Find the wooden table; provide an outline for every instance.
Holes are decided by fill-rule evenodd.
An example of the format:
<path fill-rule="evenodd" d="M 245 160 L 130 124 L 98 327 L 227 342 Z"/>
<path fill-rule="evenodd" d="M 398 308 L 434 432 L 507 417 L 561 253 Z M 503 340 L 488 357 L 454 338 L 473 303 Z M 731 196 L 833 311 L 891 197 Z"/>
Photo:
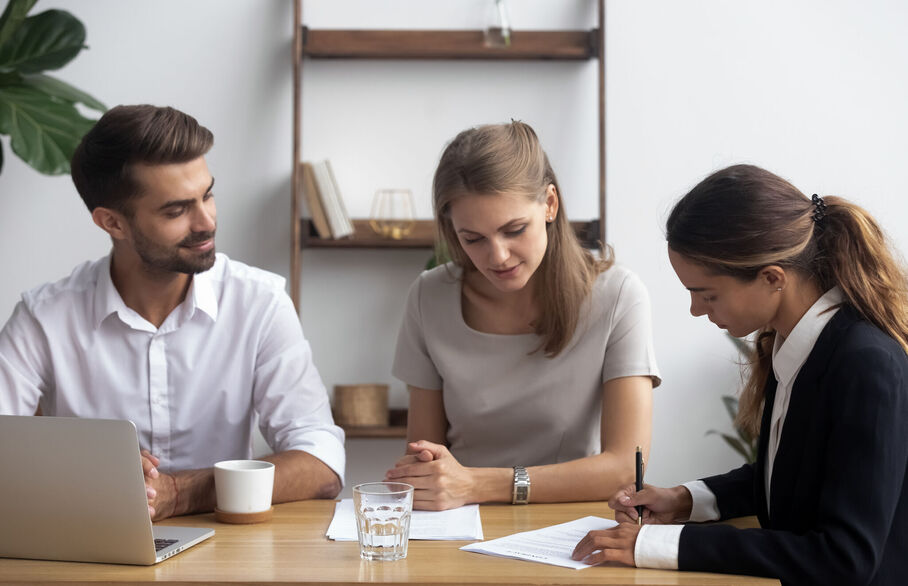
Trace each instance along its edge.
<path fill-rule="evenodd" d="M 356 542 L 332 542 L 324 537 L 334 509 L 334 501 L 306 501 L 276 506 L 273 520 L 264 524 L 241 526 L 216 523 L 212 514 L 170 519 L 162 524 L 213 527 L 217 531 L 215 536 L 155 566 L 143 567 L 100 564 L 0 559 L 0 583 L 20 582 L 52 582 L 121 584 L 160 581 L 182 584 L 204 582 L 239 583 L 259 583 L 354 584 L 366 582 L 393 584 L 592 584 L 603 585 L 626 584 L 778 584 L 778 581 L 751 577 L 600 566 L 577 570 L 465 552 L 457 549 L 468 542 L 434 541 L 410 541 L 407 559 L 395 562 L 369 562 L 360 560 Z M 519 506 L 481 506 L 481 514 L 485 538 L 490 539 L 568 521 L 588 515 L 611 517 L 611 512 L 604 503 L 568 503 Z"/>

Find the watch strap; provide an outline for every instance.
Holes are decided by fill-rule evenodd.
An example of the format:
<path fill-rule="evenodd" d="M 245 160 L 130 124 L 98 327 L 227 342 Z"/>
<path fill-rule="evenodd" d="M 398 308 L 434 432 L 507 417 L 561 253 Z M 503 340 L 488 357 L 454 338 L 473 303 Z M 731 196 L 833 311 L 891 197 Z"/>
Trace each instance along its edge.
<path fill-rule="evenodd" d="M 514 473 L 513 480 L 512 504 L 529 504 L 531 482 L 529 475 L 525 467 L 521 466 L 513 466 Z"/>

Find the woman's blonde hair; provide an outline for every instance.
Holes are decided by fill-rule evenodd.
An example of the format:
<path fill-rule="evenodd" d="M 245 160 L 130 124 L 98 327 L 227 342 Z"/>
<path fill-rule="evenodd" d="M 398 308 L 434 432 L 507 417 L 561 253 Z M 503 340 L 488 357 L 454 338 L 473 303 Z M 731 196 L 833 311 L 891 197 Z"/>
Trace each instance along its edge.
<path fill-rule="evenodd" d="M 606 248 L 607 260 L 599 260 L 582 248 L 568 220 L 556 177 L 533 129 L 525 123 L 515 121 L 508 124 L 485 125 L 462 131 L 445 148 L 435 173 L 433 184 L 434 209 L 439 244 L 445 244 L 452 261 L 466 273 L 476 269 L 461 245 L 450 218 L 450 209 L 453 202 L 464 195 L 494 195 L 506 193 L 523 193 L 531 201 L 544 202 L 548 185 L 554 185 L 559 199 L 559 210 L 553 221 L 546 225 L 548 241 L 545 254 L 537 273 L 535 293 L 540 304 L 540 318 L 533 324 L 537 334 L 544 338 L 541 346 L 546 356 L 554 357 L 568 345 L 575 331 L 583 302 L 589 295 L 596 276 L 612 264 L 610 251 Z"/>
<path fill-rule="evenodd" d="M 847 303 L 864 318 L 892 337 L 908 352 L 908 278 L 904 267 L 892 252 L 885 235 L 873 218 L 862 208 L 840 197 L 830 196 L 809 198 L 785 180 L 761 168 L 749 165 L 735 165 L 712 174 L 697 185 L 674 206 L 667 221 L 667 241 L 671 249 L 717 274 L 728 275 L 747 281 L 756 278 L 762 268 L 772 265 L 795 271 L 815 281 L 822 292 L 839 286 Z M 764 388 L 772 369 L 771 354 L 776 332 L 764 328 L 758 335 L 739 405 L 737 424 L 758 435 L 764 402 Z"/>

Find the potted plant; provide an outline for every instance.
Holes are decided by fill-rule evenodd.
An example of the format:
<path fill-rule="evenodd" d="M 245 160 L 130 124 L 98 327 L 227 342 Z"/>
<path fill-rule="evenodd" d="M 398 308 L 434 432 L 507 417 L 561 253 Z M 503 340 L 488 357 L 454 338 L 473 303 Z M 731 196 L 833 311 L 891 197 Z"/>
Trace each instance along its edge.
<path fill-rule="evenodd" d="M 0 134 L 9 135 L 12 152 L 39 172 L 51 175 L 67 174 L 70 170 L 69 160 L 82 137 L 96 121 L 81 115 L 76 104 L 101 112 L 106 110 L 104 104 L 88 94 L 43 72 L 59 69 L 71 61 L 85 46 L 86 31 L 83 23 L 67 11 L 49 10 L 30 16 L 26 15 L 38 0 L 9 0 L 0 18 Z M 0 171 L 4 160 L 3 147 L 0 143 Z"/>
<path fill-rule="evenodd" d="M 705 435 L 717 434 L 736 452 L 742 456 L 748 464 L 756 461 L 758 446 L 758 437 L 754 436 L 745 429 L 735 424 L 738 408 L 738 399 L 730 395 L 722 395 L 722 401 L 732 421 L 734 430 L 734 435 L 714 430 L 707 431 Z M 750 343 L 745 340 L 728 335 L 743 357 L 752 354 Z"/>

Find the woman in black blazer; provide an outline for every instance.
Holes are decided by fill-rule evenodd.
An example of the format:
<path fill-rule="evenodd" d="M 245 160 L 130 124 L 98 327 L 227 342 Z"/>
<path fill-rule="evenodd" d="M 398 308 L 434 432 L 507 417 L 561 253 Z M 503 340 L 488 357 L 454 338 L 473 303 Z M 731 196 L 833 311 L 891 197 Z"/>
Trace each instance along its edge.
<path fill-rule="evenodd" d="M 704 180 L 674 206 L 667 223 L 668 255 L 679 279 L 691 293 L 691 314 L 703 315 L 738 338 L 759 330 L 746 384 L 741 396 L 737 423 L 760 435 L 757 461 L 730 472 L 672 488 L 623 489 L 610 500 L 620 526 L 610 530 L 590 532 L 577 546 L 573 557 L 592 563 L 616 561 L 631 565 L 778 577 L 786 584 L 908 584 L 908 280 L 904 269 L 895 259 L 878 224 L 861 208 L 839 197 L 807 197 L 780 177 L 754 166 L 738 165 L 717 172 Z M 761 529 L 737 529 L 727 525 L 680 523 L 723 519 L 757 514 Z M 635 506 L 644 506 L 640 527 Z"/>

